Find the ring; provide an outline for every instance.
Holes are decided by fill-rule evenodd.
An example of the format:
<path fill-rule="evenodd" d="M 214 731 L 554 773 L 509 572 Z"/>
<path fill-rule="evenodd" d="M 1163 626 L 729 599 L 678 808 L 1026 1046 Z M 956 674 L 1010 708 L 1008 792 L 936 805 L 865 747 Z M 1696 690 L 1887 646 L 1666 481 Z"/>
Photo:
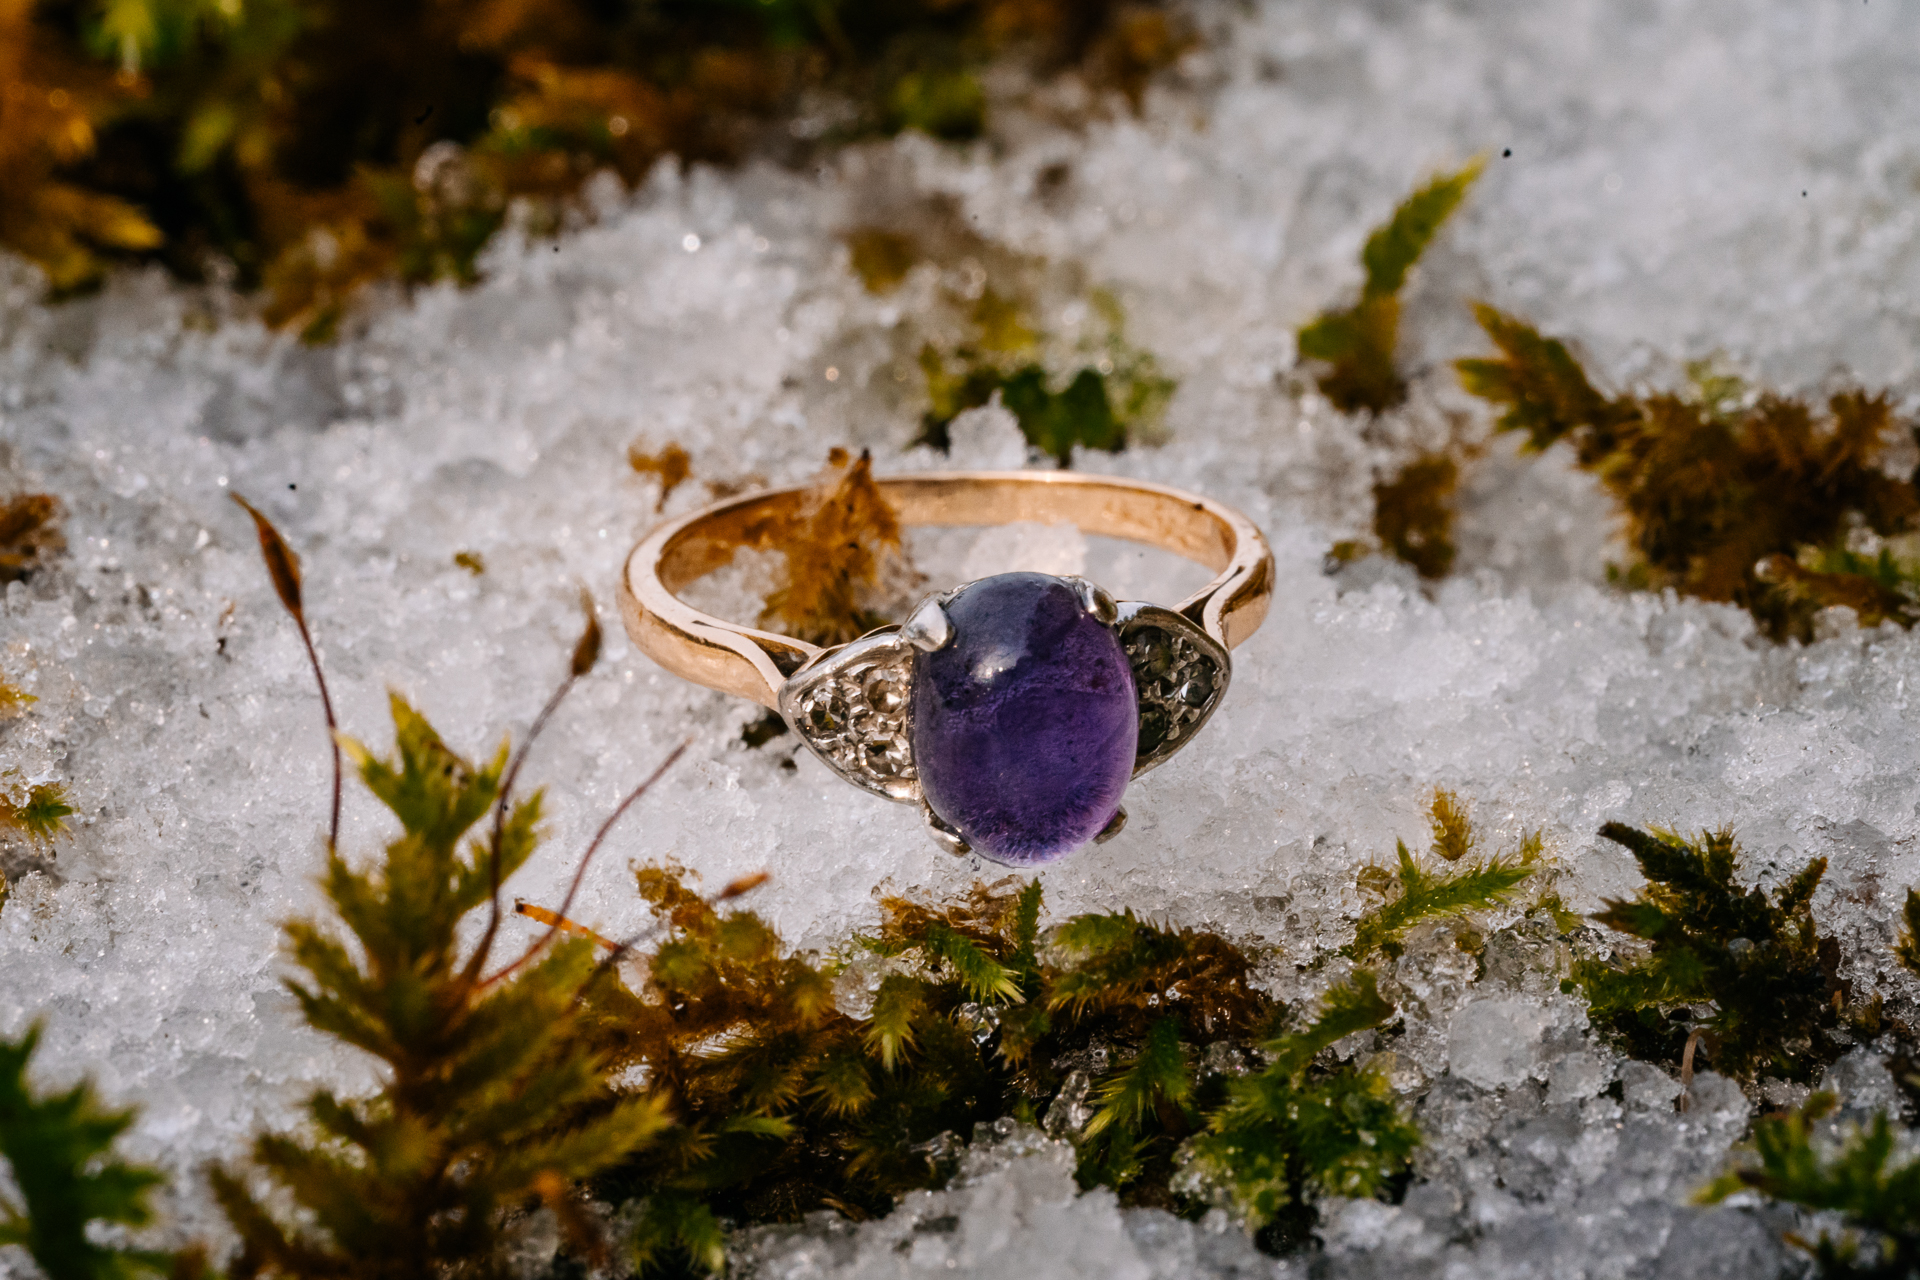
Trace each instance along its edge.
<path fill-rule="evenodd" d="M 1149 482 L 1065 472 L 949 472 L 875 478 L 902 526 L 1073 523 L 1083 531 L 1167 549 L 1217 572 L 1204 588 L 1170 608 L 1116 599 L 1086 579 L 1021 572 L 983 578 L 924 598 L 905 620 L 830 649 L 711 617 L 680 600 L 674 592 L 729 563 L 741 547 L 760 547 L 806 500 L 807 488 L 764 491 L 730 499 L 655 527 L 628 556 L 619 595 L 626 628 L 636 646 L 664 668 L 693 682 L 774 708 L 813 753 L 842 778 L 878 796 L 919 805 L 930 832 L 945 849 L 1016 866 L 1035 865 L 1118 833 L 1126 818 L 1120 802 L 1128 781 L 1164 762 L 1193 738 L 1222 701 L 1231 673 L 1229 650 L 1251 635 L 1268 612 L 1274 566 L 1264 535 L 1243 515 L 1211 500 Z"/>

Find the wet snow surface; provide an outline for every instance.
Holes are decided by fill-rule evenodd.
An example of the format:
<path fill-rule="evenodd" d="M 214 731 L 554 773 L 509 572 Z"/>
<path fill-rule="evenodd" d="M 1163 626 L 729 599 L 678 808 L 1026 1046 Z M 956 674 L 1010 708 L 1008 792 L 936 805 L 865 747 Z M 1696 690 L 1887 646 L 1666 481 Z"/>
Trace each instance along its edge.
<path fill-rule="evenodd" d="M 632 197 L 605 190 L 597 223 L 558 242 L 497 245 L 482 286 L 378 301 L 339 346 L 304 350 L 155 277 L 122 277 L 101 299 L 45 309 L 26 270 L 7 266 L 0 331 L 0 425 L 12 486 L 58 493 L 70 509 L 64 567 L 5 591 L 0 668 L 40 701 L 0 731 L 5 785 L 65 779 L 85 816 L 44 874 L 15 849 L 16 893 L 0 917 L 0 1032 L 46 1016 L 48 1077 L 95 1072 L 108 1095 L 144 1107 L 131 1147 L 182 1175 L 168 1209 L 178 1233 L 218 1231 L 196 1168 L 292 1115 L 306 1089 L 369 1087 L 367 1064 L 303 1029 L 278 981 L 277 922 L 314 907 L 327 762 L 304 659 L 229 491 L 262 504 L 305 556 L 308 602 L 348 729 L 387 742 L 386 690 L 402 689 L 469 752 L 523 727 L 563 669 L 583 582 L 608 610 L 609 654 L 543 739 L 529 770 L 551 786 L 552 842 L 511 888 L 551 903 L 598 817 L 686 734 L 694 750 L 614 837 L 575 914 L 616 934 L 639 918 L 627 865 L 672 855 L 717 882 L 763 866 L 776 876 L 755 902 L 795 941 L 817 945 L 871 918 L 876 885 L 959 887 L 980 870 L 938 853 L 909 809 L 861 796 L 784 740 L 750 751 L 737 740 L 756 710 L 670 678 L 628 648 L 610 610 L 617 566 L 654 517 L 657 485 L 624 465 L 628 443 L 685 445 L 695 472 L 666 510 L 703 504 L 703 482 L 803 479 L 833 443 L 872 447 L 882 471 L 938 465 L 907 448 L 920 409 L 888 343 L 932 279 L 879 299 L 861 291 L 839 236 L 878 209 L 944 196 L 980 237 L 1078 268 L 1125 299 L 1131 337 L 1181 380 L 1165 445 L 1081 464 L 1195 488 L 1243 508 L 1272 535 L 1279 593 L 1266 627 L 1237 653 L 1232 695 L 1201 740 L 1132 790 L 1125 834 L 1043 872 L 1050 914 L 1130 905 L 1265 943 L 1277 994 L 1310 998 L 1338 974 L 1324 958 L 1350 936 L 1356 866 L 1422 836 L 1421 801 L 1438 784 L 1468 796 L 1493 845 L 1542 827 L 1575 910 L 1638 885 L 1629 857 L 1592 835 L 1603 820 L 1738 828 L 1748 875 L 1770 884 L 1816 854 L 1832 859 L 1815 911 L 1845 945 L 1854 977 L 1909 1011 L 1917 992 L 1886 956 L 1901 893 L 1920 878 L 1909 682 L 1920 677 L 1920 636 L 1839 628 L 1811 648 L 1769 646 L 1738 611 L 1606 589 L 1606 506 L 1561 455 L 1523 463 L 1500 441 L 1470 484 L 1460 572 L 1429 597 L 1377 564 L 1326 577 L 1325 548 L 1364 529 L 1374 468 L 1482 413 L 1451 390 L 1442 361 L 1482 349 L 1461 300 L 1482 296 L 1578 339 L 1605 380 L 1675 382 L 1681 361 L 1720 353 L 1769 385 L 1817 391 L 1836 371 L 1913 396 L 1920 331 L 1920 40 L 1901 5 L 1590 3 L 1286 5 L 1202 11 L 1211 39 L 1144 111 L 1072 133 L 1010 111 L 997 142 L 968 152 L 912 138 L 844 153 L 819 171 L 662 172 Z M 1411 948 L 1385 980 L 1407 1019 L 1391 1068 L 1430 1138 L 1403 1204 L 1326 1204 L 1317 1275 L 1763 1276 L 1792 1263 L 1760 1211 L 1687 1206 L 1752 1114 L 1739 1089 L 1706 1074 L 1682 1113 L 1667 1073 L 1611 1055 L 1557 984 L 1565 946 L 1496 917 L 1484 972 L 1443 938 Z M 768 1277 L 1305 1275 L 1308 1261 L 1264 1259 L 1218 1221 L 1192 1226 L 1074 1191 L 1061 1149 L 1014 1131 L 980 1147 L 962 1178 L 878 1223 L 766 1230 L 740 1242 L 740 1262 Z M 1424 175 L 1484 151 L 1490 168 L 1408 298 L 1409 355 L 1426 370 L 1411 406 L 1365 438 L 1293 377 L 1293 328 L 1356 285 L 1359 240 Z M 1169 597 L 1184 581 L 1157 561 L 1045 530 L 926 540 L 923 565 L 937 578 L 1025 563 L 1091 572 L 1123 596 Z M 1021 464 L 1010 420 L 986 411 L 957 426 L 956 464 Z M 1886 1076 L 1864 1050 L 1840 1074 L 1858 1106 L 1890 1101 Z M 365 795 L 348 794 L 347 847 L 372 850 L 386 828 Z M 744 611 L 751 565 L 712 593 Z"/>

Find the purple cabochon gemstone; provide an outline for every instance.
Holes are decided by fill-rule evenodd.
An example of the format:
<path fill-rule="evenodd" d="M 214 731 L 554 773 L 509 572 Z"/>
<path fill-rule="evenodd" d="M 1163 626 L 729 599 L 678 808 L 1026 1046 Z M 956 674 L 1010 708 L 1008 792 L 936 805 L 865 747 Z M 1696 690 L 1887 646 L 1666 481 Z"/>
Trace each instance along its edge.
<path fill-rule="evenodd" d="M 1138 740 L 1138 712 L 1132 672 L 1117 636 L 1084 610 L 1073 587 L 1055 576 L 1023 572 L 984 578 L 964 588 L 945 606 L 955 634 L 943 649 L 915 654 L 911 728 L 913 756 L 925 798 L 935 813 L 960 831 L 972 849 L 997 862 L 1024 866 L 1049 861 L 1086 843 L 1113 819 L 1131 774 Z"/>

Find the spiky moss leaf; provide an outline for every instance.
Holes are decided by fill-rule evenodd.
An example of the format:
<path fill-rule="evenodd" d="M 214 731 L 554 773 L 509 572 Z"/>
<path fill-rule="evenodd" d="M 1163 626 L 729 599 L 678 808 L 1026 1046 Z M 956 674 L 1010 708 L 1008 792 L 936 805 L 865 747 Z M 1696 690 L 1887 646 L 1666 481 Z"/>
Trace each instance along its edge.
<path fill-rule="evenodd" d="M 401 1277 L 489 1265 L 497 1244 L 498 1209 L 534 1198 L 551 1199 L 568 1185 L 627 1158 L 670 1123 L 664 1100 L 648 1095 L 614 1097 L 606 1079 L 607 1060 L 585 1040 L 581 999 L 608 980 L 590 941 L 565 940 L 515 966 L 509 979 L 476 980 L 485 963 L 462 960 L 456 940 L 463 918 L 490 901 L 491 842 L 461 843 L 497 800 L 505 749 L 478 769 L 448 749 L 424 718 L 395 698 L 397 759 L 377 759 L 355 743 L 361 777 L 400 820 L 402 832 L 374 867 L 357 871 L 335 850 L 322 885 L 354 945 L 351 951 L 326 925 L 300 920 L 287 927 L 290 953 L 304 975 L 289 984 L 311 1024 L 381 1058 L 388 1083 L 376 1096 L 351 1101 L 316 1092 L 307 1107 L 319 1138 L 267 1136 L 255 1142 L 252 1162 L 300 1208 L 296 1224 L 261 1206 L 237 1172 L 217 1170 L 213 1187 L 244 1245 L 234 1274 L 313 1273 Z M 497 850 L 507 872 L 532 850 L 539 809 L 535 800 L 513 807 Z M 574 1247 L 592 1255 L 599 1242 L 576 1238 Z"/>
<path fill-rule="evenodd" d="M 1096 1095 L 1101 1105 L 1086 1128 L 1086 1137 L 1094 1138 L 1111 1128 L 1124 1135 L 1135 1134 L 1150 1111 L 1163 1104 L 1183 1110 L 1194 1088 L 1186 1049 L 1180 1040 L 1180 1021 L 1176 1018 L 1162 1018 L 1153 1025 L 1144 1044 L 1131 1062 L 1113 1073 L 1100 1087 Z"/>
<path fill-rule="evenodd" d="M 1361 253 L 1366 277 L 1359 300 L 1348 308 L 1325 311 L 1297 332 L 1299 355 L 1328 364 L 1317 380 L 1321 390 L 1343 412 L 1382 411 L 1405 400 L 1406 387 L 1395 365 L 1399 312 L 1399 292 L 1407 276 L 1479 174 L 1484 162 L 1477 160 L 1455 173 L 1438 176 L 1406 198 L 1386 223 L 1372 231 Z"/>
<path fill-rule="evenodd" d="M 1022 998 L 1017 973 L 1001 964 L 972 940 L 945 925 L 935 922 L 927 931 L 925 946 L 931 956 L 948 965 L 972 998 L 981 1002 L 1012 1002 Z"/>
<path fill-rule="evenodd" d="M 0 1156 L 4 1156 L 22 1202 L 15 1204 L 0 1195 L 0 1245 L 19 1245 L 29 1253 L 45 1275 L 62 1280 L 127 1280 L 140 1275 L 173 1271 L 177 1259 L 164 1253 L 106 1247 L 91 1238 L 89 1223 L 141 1228 L 151 1220 L 148 1193 L 165 1181 L 159 1171 L 130 1164 L 113 1156 L 114 1142 L 133 1122 L 135 1112 L 105 1110 L 85 1080 L 60 1094 L 35 1091 L 26 1074 L 42 1033 L 37 1023 L 13 1040 L 0 1039 Z"/>
<path fill-rule="evenodd" d="M 926 995 L 923 983 L 907 975 L 894 973 L 884 976 L 875 995 L 865 1039 L 870 1049 L 877 1054 L 886 1070 L 892 1071 L 914 1046 L 914 1023 L 926 1007 Z"/>
<path fill-rule="evenodd" d="M 1909 1276 L 1920 1270 L 1920 1159 L 1893 1160 L 1900 1143 L 1887 1114 L 1877 1112 L 1866 1127 L 1850 1133 L 1838 1147 L 1815 1141 L 1815 1125 L 1833 1111 L 1837 1101 L 1831 1093 L 1814 1093 L 1799 1109 L 1760 1117 L 1754 1124 L 1752 1141 L 1726 1171 L 1698 1193 L 1698 1202 L 1713 1204 L 1746 1190 L 1809 1211 L 1839 1214 L 1847 1234 L 1837 1239 L 1824 1230 L 1817 1243 L 1788 1237 L 1814 1256 L 1822 1276 Z M 1863 1257 L 1856 1233 L 1866 1233 L 1874 1253 Z"/>
<path fill-rule="evenodd" d="M 1688 1029 L 1664 1020 L 1667 1011 L 1707 1003 L 1712 1011 L 1700 1022 L 1706 1051 L 1717 1071 L 1744 1079 L 1762 1072 L 1794 1080 L 1806 1080 L 1838 1056 L 1841 1046 L 1832 1034 L 1838 1020 L 1837 947 L 1819 934 L 1809 901 L 1826 868 L 1825 859 L 1814 859 L 1770 897 L 1757 888 L 1744 889 L 1734 877 L 1738 850 L 1731 831 L 1706 832 L 1691 841 L 1666 831 L 1644 831 L 1610 822 L 1599 833 L 1631 851 L 1649 883 L 1634 900 L 1609 900 L 1594 920 L 1649 943 L 1645 957 L 1621 963 L 1577 962 L 1570 984 L 1585 991 L 1595 1025 L 1612 1033 L 1634 1053 L 1658 1060 L 1676 1058 Z"/>

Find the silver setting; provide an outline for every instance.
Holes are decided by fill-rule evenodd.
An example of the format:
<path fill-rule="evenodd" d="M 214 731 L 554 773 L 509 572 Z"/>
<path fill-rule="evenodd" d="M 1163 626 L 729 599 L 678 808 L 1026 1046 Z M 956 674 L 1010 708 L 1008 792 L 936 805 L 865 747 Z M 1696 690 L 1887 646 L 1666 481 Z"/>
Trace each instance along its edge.
<path fill-rule="evenodd" d="M 924 652 L 936 652 L 952 642 L 954 627 L 943 606 L 943 598 L 937 595 L 929 597 L 919 604 L 900 629 L 900 635 L 915 648 Z"/>
<path fill-rule="evenodd" d="M 952 642 L 955 628 L 943 608 L 958 590 L 931 595 L 917 607 L 905 626 L 881 628 L 846 645 L 821 653 L 786 679 L 779 696 L 779 712 L 813 753 L 838 775 L 862 789 L 894 801 L 920 804 L 932 838 L 951 853 L 969 853 L 965 839 L 925 804 L 912 755 L 909 718 L 915 652 L 934 652 Z M 1135 681 L 1141 732 L 1132 776 L 1138 777 L 1177 753 L 1202 728 L 1224 696 L 1232 671 L 1227 649 L 1181 613 L 1143 602 L 1115 602 L 1108 593 L 1083 579 L 1068 578 L 1089 614 L 1110 625 L 1123 646 Z M 1101 843 L 1120 832 L 1127 817 L 1122 809 L 1095 840 Z"/>
<path fill-rule="evenodd" d="M 1182 614 L 1150 604 L 1130 601 L 1121 603 L 1115 629 L 1132 668 L 1137 693 L 1141 732 L 1133 774 L 1136 778 L 1174 755 L 1202 728 L 1225 695 L 1232 667 L 1227 649 Z"/>
<path fill-rule="evenodd" d="M 1101 587 L 1084 578 L 1070 575 L 1061 579 L 1072 587 L 1086 612 L 1104 625 L 1112 627 L 1118 618 L 1119 606 L 1113 597 Z"/>
<path fill-rule="evenodd" d="M 1098 834 L 1093 837 L 1093 844 L 1104 844 L 1120 834 L 1127 822 L 1127 810 L 1122 806 L 1116 810 L 1115 815 Z"/>
<path fill-rule="evenodd" d="M 828 767 L 855 786 L 892 800 L 913 804 L 922 798 L 908 733 L 914 648 L 896 628 L 883 628 L 843 646 L 824 652 L 788 677 L 779 694 L 779 711 L 793 730 Z"/>
<path fill-rule="evenodd" d="M 930 836 L 943 850 L 956 856 L 966 856 L 973 851 L 958 829 L 942 818 L 923 800 L 921 805 L 923 820 Z"/>

